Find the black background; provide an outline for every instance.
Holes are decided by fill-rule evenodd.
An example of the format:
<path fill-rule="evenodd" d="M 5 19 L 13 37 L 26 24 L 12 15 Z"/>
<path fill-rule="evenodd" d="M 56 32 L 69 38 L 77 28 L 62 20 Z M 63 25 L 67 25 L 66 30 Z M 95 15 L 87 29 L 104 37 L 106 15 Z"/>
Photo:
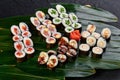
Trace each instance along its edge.
<path fill-rule="evenodd" d="M 118 17 L 119 20 L 120 18 L 120 0 L 0 0 L 0 18 L 10 17 L 12 16 L 25 15 L 29 15 L 34 14 L 37 8 L 46 7 L 50 7 L 50 3 L 49 5 L 50 2 L 55 2 L 59 3 L 63 2 L 70 3 L 75 3 L 84 5 L 89 4 L 96 7 L 101 8 L 102 8 L 109 11 L 114 14 Z M 97 70 L 97 73 L 94 75 L 84 78 L 78 77 L 80 78 L 66 78 L 66 80 L 120 80 L 120 69 L 116 69 L 118 70 Z M 116 23 L 109 23 L 111 24 L 119 28 L 120 28 L 119 23 L 120 25 L 120 20 Z"/>

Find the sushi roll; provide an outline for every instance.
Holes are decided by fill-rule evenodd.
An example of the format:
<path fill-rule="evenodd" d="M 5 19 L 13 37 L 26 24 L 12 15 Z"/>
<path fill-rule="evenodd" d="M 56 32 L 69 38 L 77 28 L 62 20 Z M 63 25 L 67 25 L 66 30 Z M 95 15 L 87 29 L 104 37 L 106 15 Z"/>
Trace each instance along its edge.
<path fill-rule="evenodd" d="M 33 42 L 29 37 L 25 37 L 23 40 L 25 47 L 33 47 Z"/>
<path fill-rule="evenodd" d="M 96 42 L 96 38 L 92 36 L 88 36 L 90 37 L 87 37 L 86 42 L 89 46 L 90 44 L 90 48 L 91 47 L 95 46 Z"/>
<path fill-rule="evenodd" d="M 102 37 L 106 39 L 107 42 L 109 42 L 111 37 L 111 30 L 108 28 L 104 28 L 101 32 Z"/>
<path fill-rule="evenodd" d="M 65 32 L 67 32 L 63 35 L 65 36 L 69 38 L 70 38 L 70 33 L 74 31 L 75 30 L 71 27 L 65 27 Z"/>
<path fill-rule="evenodd" d="M 28 25 L 26 23 L 22 22 L 20 22 L 19 25 L 21 31 L 24 32 L 29 30 L 28 27 Z"/>
<path fill-rule="evenodd" d="M 53 37 L 57 39 L 58 42 L 62 36 L 63 35 L 59 32 L 54 32 L 52 35 Z"/>
<path fill-rule="evenodd" d="M 49 14 L 51 18 L 55 18 L 58 17 L 58 11 L 57 13 L 56 9 L 50 8 L 48 10 L 48 14 Z"/>
<path fill-rule="evenodd" d="M 67 56 L 64 54 L 58 54 L 57 57 L 58 57 L 58 61 L 61 63 L 65 63 L 67 59 Z"/>
<path fill-rule="evenodd" d="M 58 18 L 55 18 L 51 21 L 53 21 L 53 24 L 57 25 L 61 24 L 62 20 L 63 19 L 56 17 Z"/>
<path fill-rule="evenodd" d="M 47 65 L 48 68 L 51 69 L 55 68 L 58 64 L 58 59 L 56 55 L 51 55 L 48 60 Z"/>
<path fill-rule="evenodd" d="M 70 18 L 73 23 L 77 23 L 78 21 L 78 17 L 73 13 L 69 13 L 69 16 Z"/>
<path fill-rule="evenodd" d="M 62 21 L 62 25 L 65 27 L 70 27 L 72 23 L 70 19 L 68 18 L 64 18 Z"/>
<path fill-rule="evenodd" d="M 36 27 L 40 25 L 40 22 L 38 18 L 36 17 L 30 17 L 30 20 L 32 24 Z"/>
<path fill-rule="evenodd" d="M 46 26 L 49 24 L 52 24 L 52 21 L 47 19 L 43 21 L 42 24 Z"/>
<path fill-rule="evenodd" d="M 69 42 L 68 38 L 66 37 L 62 37 L 59 42 L 58 45 L 58 46 L 63 45 L 67 46 Z"/>
<path fill-rule="evenodd" d="M 15 42 L 14 44 L 14 48 L 18 51 L 22 51 L 24 48 L 24 44 L 21 42 Z"/>
<path fill-rule="evenodd" d="M 60 18 L 64 19 L 62 18 L 68 18 L 68 14 L 66 13 L 62 13 L 60 14 Z"/>
<path fill-rule="evenodd" d="M 90 35 L 94 36 L 97 40 L 99 39 L 101 35 L 99 33 L 95 32 L 94 32 Z"/>
<path fill-rule="evenodd" d="M 42 64 L 46 64 L 49 58 L 48 54 L 45 52 L 40 52 L 38 59 L 38 63 L 44 65 Z"/>
<path fill-rule="evenodd" d="M 22 36 L 25 37 L 31 37 L 32 36 L 30 32 L 28 31 L 24 31 L 23 33 L 22 31 Z"/>
<path fill-rule="evenodd" d="M 51 33 L 49 29 L 47 28 L 43 28 L 41 31 L 41 35 L 45 38 L 47 38 L 51 36 Z"/>
<path fill-rule="evenodd" d="M 12 25 L 11 27 L 11 31 L 13 35 L 20 35 L 21 33 L 21 32 L 18 26 L 16 25 Z"/>
<path fill-rule="evenodd" d="M 95 32 L 96 28 L 96 26 L 92 24 L 89 24 L 87 27 L 87 31 L 89 31 L 91 33 Z"/>
<path fill-rule="evenodd" d="M 56 39 L 53 37 L 48 37 L 47 39 L 46 37 L 47 48 L 49 49 L 54 46 L 55 42 L 56 44 Z"/>
<path fill-rule="evenodd" d="M 58 5 L 57 3 L 56 8 L 59 14 L 64 13 L 66 13 L 66 11 L 65 7 L 59 4 Z"/>
<path fill-rule="evenodd" d="M 22 62 L 26 59 L 25 58 L 26 55 L 24 51 L 16 51 L 15 54 L 15 56 L 17 60 L 17 62 Z"/>
<path fill-rule="evenodd" d="M 81 43 L 86 43 L 86 40 L 89 35 L 90 37 L 90 33 L 87 31 L 82 31 L 81 36 Z"/>
<path fill-rule="evenodd" d="M 14 35 L 12 39 L 14 41 L 18 42 L 23 40 L 23 37 L 18 35 Z"/>
<path fill-rule="evenodd" d="M 99 47 L 93 47 L 92 50 L 92 58 L 102 58 L 103 49 Z"/>
<path fill-rule="evenodd" d="M 66 54 L 68 58 L 68 61 L 74 61 L 76 59 L 77 55 L 77 51 L 74 49 L 68 49 L 68 50 Z"/>
<path fill-rule="evenodd" d="M 69 44 L 70 48 L 76 49 L 77 51 L 78 44 L 76 40 L 72 39 L 69 41 Z"/>
<path fill-rule="evenodd" d="M 57 53 L 60 54 L 66 54 L 67 50 L 68 52 L 68 47 L 64 45 L 60 45 L 57 49 Z"/>
<path fill-rule="evenodd" d="M 34 54 L 35 50 L 33 47 L 28 47 L 24 49 L 24 50 L 27 55 L 28 60 L 29 58 L 33 57 L 33 52 Z"/>
<path fill-rule="evenodd" d="M 82 25 L 79 23 L 73 23 L 72 26 L 75 30 L 79 30 L 81 33 L 82 29 Z"/>
<path fill-rule="evenodd" d="M 41 32 L 42 30 L 43 29 L 47 27 L 44 25 L 39 25 L 41 26 L 37 26 L 36 29 Z"/>
<path fill-rule="evenodd" d="M 57 55 L 57 52 L 53 50 L 50 50 L 46 53 L 50 56 L 53 55 Z"/>
<path fill-rule="evenodd" d="M 40 21 L 43 22 L 45 19 L 45 13 L 41 11 L 37 11 L 35 14 Z"/>
<path fill-rule="evenodd" d="M 103 52 L 105 52 L 107 45 L 107 43 L 105 39 L 101 37 L 100 37 L 97 42 L 97 46 L 103 49 Z"/>
<path fill-rule="evenodd" d="M 47 27 L 51 32 L 52 33 L 56 32 L 57 30 L 56 31 L 56 26 L 52 24 L 48 24 Z"/>
<path fill-rule="evenodd" d="M 79 49 L 79 55 L 82 56 L 88 56 L 90 52 L 89 49 L 90 51 L 90 46 L 87 44 L 80 44 Z"/>

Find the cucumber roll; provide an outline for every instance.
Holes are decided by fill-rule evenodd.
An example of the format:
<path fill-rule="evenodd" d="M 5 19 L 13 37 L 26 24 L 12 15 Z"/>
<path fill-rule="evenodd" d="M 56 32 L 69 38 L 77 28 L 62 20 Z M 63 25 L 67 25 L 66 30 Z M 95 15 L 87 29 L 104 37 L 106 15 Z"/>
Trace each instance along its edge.
<path fill-rule="evenodd" d="M 56 8 L 59 14 L 64 13 L 66 13 L 66 11 L 65 7 L 59 4 L 58 5 L 57 3 Z"/>

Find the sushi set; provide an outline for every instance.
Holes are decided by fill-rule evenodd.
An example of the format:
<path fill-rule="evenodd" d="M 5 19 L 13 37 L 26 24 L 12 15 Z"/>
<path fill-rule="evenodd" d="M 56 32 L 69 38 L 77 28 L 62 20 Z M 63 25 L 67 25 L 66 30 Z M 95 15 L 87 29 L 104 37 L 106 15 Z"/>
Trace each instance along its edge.
<path fill-rule="evenodd" d="M 78 18 L 76 14 L 72 12 L 68 13 L 64 6 L 57 4 L 55 8 L 49 8 L 48 10 L 48 14 L 46 14 L 42 11 L 38 11 L 35 13 L 35 17 L 30 17 L 30 20 L 37 32 L 38 30 L 39 37 L 41 37 L 46 44 L 46 48 L 49 49 L 47 52 L 43 51 L 41 51 L 39 55 L 37 60 L 39 65 L 45 65 L 50 69 L 52 69 L 56 67 L 57 65 L 67 63 L 65 62 L 75 61 L 75 60 L 77 57 L 86 56 L 93 58 L 98 58 L 98 59 L 102 58 L 102 54 L 106 51 L 107 45 L 107 43 L 109 43 L 111 36 L 111 30 L 108 28 L 103 28 L 103 31 L 102 29 L 101 33 L 96 32 L 97 27 L 93 24 L 88 24 L 86 30 L 84 30 L 82 28 L 82 24 L 78 22 Z M 23 62 L 25 57 L 29 58 L 32 57 L 35 51 L 32 39 L 30 38 L 32 35 L 29 30 L 28 25 L 23 22 L 21 22 L 18 27 L 15 25 L 11 26 L 11 31 L 13 35 L 14 46 L 16 51 L 15 54 L 16 59 L 17 57 L 17 62 Z M 58 46 L 57 46 L 56 50 L 52 50 L 51 48 L 57 43 Z"/>

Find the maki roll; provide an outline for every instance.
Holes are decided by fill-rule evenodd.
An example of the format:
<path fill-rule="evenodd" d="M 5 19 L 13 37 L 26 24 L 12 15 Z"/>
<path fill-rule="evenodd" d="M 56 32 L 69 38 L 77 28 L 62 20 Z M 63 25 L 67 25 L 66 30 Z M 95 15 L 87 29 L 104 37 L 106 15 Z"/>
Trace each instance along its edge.
<path fill-rule="evenodd" d="M 103 52 L 105 52 L 107 44 L 106 40 L 104 38 L 100 37 L 97 42 L 97 46 L 103 49 Z"/>
<path fill-rule="evenodd" d="M 64 54 L 58 54 L 57 57 L 58 57 L 58 61 L 61 63 L 65 63 L 67 59 L 67 56 Z"/>
<path fill-rule="evenodd" d="M 80 44 L 79 49 L 79 55 L 86 56 L 88 56 L 90 52 L 89 49 L 90 51 L 90 46 L 87 44 Z"/>
<path fill-rule="evenodd" d="M 19 25 L 21 31 L 24 32 L 29 30 L 27 24 L 23 22 L 20 22 Z"/>
<path fill-rule="evenodd" d="M 88 36 L 90 37 L 87 37 L 86 42 L 89 46 L 90 44 L 90 48 L 91 47 L 95 46 L 96 42 L 96 38 L 92 36 Z"/>
<path fill-rule="evenodd" d="M 57 25 L 61 24 L 62 20 L 61 18 L 55 18 L 51 21 L 53 21 L 53 24 Z"/>
<path fill-rule="evenodd" d="M 51 69 L 55 68 L 58 64 L 58 60 L 57 56 L 53 55 L 51 55 L 48 60 L 47 65 L 48 68 Z"/>
<path fill-rule="evenodd" d="M 71 27 L 65 27 L 65 32 L 67 33 L 63 34 L 67 37 L 70 37 L 70 33 L 74 31 L 75 30 Z"/>
<path fill-rule="evenodd" d="M 33 47 L 33 42 L 29 37 L 25 37 L 23 40 L 25 47 Z"/>
<path fill-rule="evenodd" d="M 77 50 L 78 44 L 76 40 L 71 39 L 69 42 L 70 49 L 71 48 L 73 48 Z"/>
<path fill-rule="evenodd" d="M 110 40 L 111 34 L 111 30 L 108 28 L 104 28 L 101 33 L 102 37 L 106 39 L 107 42 L 111 41 Z"/>
<path fill-rule="evenodd" d="M 20 35 L 21 33 L 21 32 L 18 26 L 16 25 L 12 25 L 11 27 L 11 31 L 13 35 Z"/>
<path fill-rule="evenodd" d="M 64 18 L 62 21 L 62 25 L 65 27 L 70 27 L 72 23 L 70 19 L 68 18 Z"/>
<path fill-rule="evenodd" d="M 22 51 L 24 48 L 24 44 L 21 42 L 15 42 L 14 44 L 14 48 L 18 51 Z"/>
<path fill-rule="evenodd" d="M 92 58 L 102 58 L 103 49 L 99 47 L 93 47 L 92 50 Z"/>
<path fill-rule="evenodd" d="M 90 35 L 94 36 L 97 40 L 99 39 L 101 35 L 99 33 L 95 32 L 94 32 Z"/>
<path fill-rule="evenodd" d="M 62 36 L 63 35 L 59 32 L 54 32 L 52 35 L 53 37 L 57 39 L 58 42 L 59 40 Z"/>
<path fill-rule="evenodd" d="M 58 11 L 57 13 L 56 9 L 50 8 L 48 10 L 48 14 L 49 14 L 51 18 L 55 18 L 58 17 Z"/>
<path fill-rule="evenodd" d="M 34 54 L 35 50 L 33 47 L 28 47 L 24 49 L 25 53 L 27 54 L 27 58 L 29 58 L 33 57 L 33 52 Z"/>
<path fill-rule="evenodd" d="M 58 45 L 61 46 L 59 45 L 63 45 L 67 46 L 69 41 L 67 37 L 62 37 L 59 42 Z"/>
<path fill-rule="evenodd" d="M 67 50 L 68 52 L 68 47 L 64 45 L 60 45 L 57 49 L 57 53 L 60 54 L 66 54 Z"/>
<path fill-rule="evenodd" d="M 56 26 L 52 24 L 48 24 L 47 27 L 51 32 L 52 33 L 56 32 L 57 30 L 56 31 Z"/>
<path fill-rule="evenodd" d="M 39 31 L 43 31 L 41 30 L 47 27 L 44 25 L 39 25 L 41 26 L 37 26 L 36 29 Z"/>
<path fill-rule="evenodd" d="M 47 26 L 48 24 L 52 24 L 52 21 L 47 19 L 43 21 L 42 24 Z"/>
<path fill-rule="evenodd" d="M 68 58 L 68 61 L 72 61 L 76 59 L 77 55 L 77 51 L 74 49 L 69 49 L 66 54 Z"/>
<path fill-rule="evenodd" d="M 28 31 L 24 31 L 23 33 L 22 31 L 22 36 L 25 37 L 31 37 L 32 36 L 30 32 Z"/>
<path fill-rule="evenodd" d="M 42 23 L 45 19 L 45 13 L 41 11 L 37 11 L 36 14 L 37 17 Z"/>
<path fill-rule="evenodd" d="M 95 32 L 96 28 L 96 26 L 92 24 L 89 24 L 87 27 L 87 31 L 89 31 L 91 33 Z"/>
<path fill-rule="evenodd" d="M 46 64 L 49 58 L 48 54 L 45 52 L 40 52 L 38 59 L 38 63 L 41 64 Z"/>
<path fill-rule="evenodd" d="M 12 39 L 14 39 L 12 40 L 17 42 L 18 40 L 18 42 L 23 40 L 23 37 L 18 35 L 14 35 Z"/>
<path fill-rule="evenodd" d="M 49 37 L 47 38 L 46 39 L 47 47 L 49 50 L 52 46 L 53 48 L 53 46 L 56 42 L 56 39 L 53 37 Z"/>
<path fill-rule="evenodd" d="M 53 50 L 50 50 L 46 53 L 50 56 L 53 55 L 57 55 L 57 52 Z"/>
<path fill-rule="evenodd" d="M 70 18 L 73 23 L 77 23 L 78 21 L 78 17 L 73 13 L 69 13 L 69 16 Z"/>
<path fill-rule="evenodd" d="M 75 30 L 79 30 L 81 33 L 82 27 L 83 26 L 79 23 L 73 23 L 72 26 Z"/>
<path fill-rule="evenodd" d="M 15 56 L 17 60 L 17 62 L 22 62 L 26 59 L 25 58 L 26 55 L 24 51 L 16 51 L 15 54 Z"/>
<path fill-rule="evenodd" d="M 51 35 L 51 33 L 49 29 L 47 28 L 43 28 L 41 31 L 41 35 L 45 38 L 52 36 Z"/>
<path fill-rule="evenodd" d="M 66 11 L 65 7 L 59 4 L 58 5 L 57 3 L 56 8 L 59 14 L 64 13 L 66 13 Z"/>
<path fill-rule="evenodd" d="M 40 22 L 38 18 L 36 17 L 30 17 L 30 20 L 33 25 L 37 27 L 38 26 L 40 25 Z"/>
<path fill-rule="evenodd" d="M 64 19 L 62 18 L 68 18 L 68 14 L 66 13 L 62 13 L 60 14 L 60 18 Z"/>
<path fill-rule="evenodd" d="M 87 31 L 83 31 L 81 34 L 81 41 L 82 43 L 86 43 L 86 40 L 89 35 L 90 37 L 90 33 Z"/>

